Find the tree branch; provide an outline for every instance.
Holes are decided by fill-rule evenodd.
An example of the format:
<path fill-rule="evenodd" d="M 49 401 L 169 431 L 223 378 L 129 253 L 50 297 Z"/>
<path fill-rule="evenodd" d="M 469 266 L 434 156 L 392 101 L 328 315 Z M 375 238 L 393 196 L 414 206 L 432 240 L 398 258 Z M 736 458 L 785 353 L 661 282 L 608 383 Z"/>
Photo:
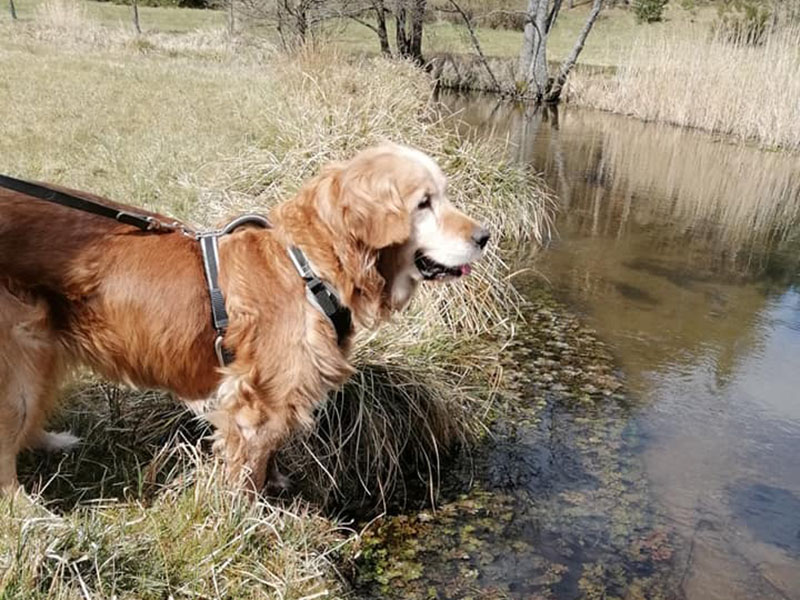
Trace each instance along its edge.
<path fill-rule="evenodd" d="M 562 64 L 558 74 L 546 96 L 545 101 L 550 103 L 554 103 L 559 101 L 563 87 L 583 48 L 588 35 L 602 8 L 603 0 L 593 0 L 593 5 L 586 22 L 583 27 L 569 56 Z"/>
<path fill-rule="evenodd" d="M 377 34 L 379 33 L 378 27 L 370 23 L 361 19 L 361 18 L 355 15 L 348 15 L 346 16 L 355 22 L 364 26 L 368 28 Z"/>
<path fill-rule="evenodd" d="M 472 25 L 471 20 L 458 4 L 455 0 L 449 0 L 450 3 L 461 16 L 464 21 L 469 33 L 473 45 L 478 55 L 480 60 L 491 79 L 495 91 L 501 91 L 501 87 L 486 58 L 483 52 L 479 41 Z"/>
<path fill-rule="evenodd" d="M 548 16 L 546 22 L 545 29 L 545 33 L 549 34 L 551 30 L 554 25 L 559 13 L 562 4 L 562 0 L 554 0 L 554 3 Z"/>

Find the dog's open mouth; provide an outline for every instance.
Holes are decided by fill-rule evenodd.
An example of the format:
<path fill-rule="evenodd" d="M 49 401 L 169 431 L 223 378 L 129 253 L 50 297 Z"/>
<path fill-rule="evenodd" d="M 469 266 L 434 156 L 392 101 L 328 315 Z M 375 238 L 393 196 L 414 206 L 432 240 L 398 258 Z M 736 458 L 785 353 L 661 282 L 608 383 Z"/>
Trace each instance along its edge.
<path fill-rule="evenodd" d="M 435 261 L 420 251 L 415 254 L 415 264 L 420 273 L 425 280 L 436 280 L 445 279 L 451 277 L 459 277 L 468 275 L 471 271 L 471 265 L 465 264 L 453 267 L 449 267 Z"/>

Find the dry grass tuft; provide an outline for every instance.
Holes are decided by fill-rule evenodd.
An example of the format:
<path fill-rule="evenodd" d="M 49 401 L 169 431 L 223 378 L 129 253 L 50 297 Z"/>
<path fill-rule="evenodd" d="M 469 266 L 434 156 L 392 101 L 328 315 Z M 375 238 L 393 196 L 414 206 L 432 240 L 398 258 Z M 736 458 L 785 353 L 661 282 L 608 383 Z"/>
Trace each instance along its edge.
<path fill-rule="evenodd" d="M 762 46 L 735 45 L 710 35 L 697 26 L 690 35 L 664 34 L 640 37 L 633 45 L 613 78 L 573 74 L 570 85 L 570 100 L 580 104 L 629 115 L 649 121 L 659 121 L 726 134 L 745 140 L 752 140 L 766 147 L 799 150 L 800 144 L 800 26 L 783 28 L 767 38 Z"/>
<path fill-rule="evenodd" d="M 55 32 L 65 34 L 68 38 L 76 32 L 85 32 L 97 27 L 89 17 L 85 5 L 75 0 L 45 0 L 35 8 L 35 18 L 42 28 Z"/>
<path fill-rule="evenodd" d="M 295 599 L 342 595 L 342 586 L 330 577 L 343 546 L 351 540 L 354 533 L 324 518 L 299 500 L 284 506 L 250 501 L 221 489 L 217 482 L 221 465 L 201 453 L 196 446 L 176 442 L 166 447 L 153 459 L 172 466 L 168 483 L 153 488 L 152 498 L 132 493 L 127 501 L 99 498 L 62 513 L 47 509 L 41 496 L 0 499 L 0 595 L 4 598 L 47 598 L 51 600 L 71 600 L 81 598 L 157 599 L 166 598 L 257 598 L 270 597 Z"/>

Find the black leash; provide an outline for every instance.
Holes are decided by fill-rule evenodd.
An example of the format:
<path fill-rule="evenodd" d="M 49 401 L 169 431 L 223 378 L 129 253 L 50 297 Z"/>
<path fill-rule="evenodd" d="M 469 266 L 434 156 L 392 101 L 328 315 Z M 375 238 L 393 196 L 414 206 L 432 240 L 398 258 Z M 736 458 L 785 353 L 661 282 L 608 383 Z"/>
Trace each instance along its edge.
<path fill-rule="evenodd" d="M 201 250 L 210 299 L 212 322 L 216 335 L 214 346 L 215 353 L 221 366 L 226 366 L 234 360 L 233 352 L 224 347 L 223 341 L 229 324 L 229 317 L 225 307 L 224 296 L 219 284 L 219 238 L 232 232 L 244 225 L 255 225 L 262 228 L 272 228 L 267 217 L 256 214 L 247 214 L 234 219 L 221 230 L 209 232 L 195 232 L 178 222 L 166 223 L 154 217 L 117 209 L 100 203 L 19 179 L 0 175 L 0 186 L 45 201 L 108 218 L 144 231 L 171 233 L 178 232 L 199 242 Z M 351 311 L 341 303 L 334 291 L 314 273 L 306 256 L 298 247 L 291 246 L 288 250 L 293 264 L 306 284 L 309 299 L 331 322 L 336 332 L 339 345 L 343 343 L 352 326 Z"/>
<path fill-rule="evenodd" d="M 0 186 L 38 199 L 112 219 L 124 224 L 133 226 L 145 231 L 171 231 L 177 229 L 173 224 L 166 224 L 150 216 L 120 210 L 83 198 L 55 190 L 36 184 L 3 175 L 0 175 Z"/>

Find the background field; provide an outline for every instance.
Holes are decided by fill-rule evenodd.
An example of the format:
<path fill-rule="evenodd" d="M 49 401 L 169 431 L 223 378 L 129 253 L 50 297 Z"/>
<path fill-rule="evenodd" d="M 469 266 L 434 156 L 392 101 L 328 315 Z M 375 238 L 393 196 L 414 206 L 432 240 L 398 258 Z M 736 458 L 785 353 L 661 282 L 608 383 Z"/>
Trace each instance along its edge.
<path fill-rule="evenodd" d="M 622 8 L 609 8 L 603 11 L 580 58 L 582 64 L 608 66 L 620 64 L 633 43 L 642 35 L 657 34 L 676 35 L 685 39 L 695 39 L 700 29 L 685 29 L 688 22 L 707 26 L 716 18 L 717 12 L 714 6 L 703 6 L 693 13 L 683 10 L 674 2 L 667 5 L 664 21 L 647 25 L 638 25 L 630 11 Z M 141 22 L 144 32 L 185 32 L 200 28 L 226 27 L 226 14 L 221 11 L 160 7 L 140 7 Z M 473 51 L 465 28 L 443 19 L 427 24 L 425 30 L 424 49 L 429 55 L 441 52 L 469 53 Z M 341 21 L 326 25 L 325 43 L 331 43 L 349 52 L 376 54 L 378 50 L 377 37 L 369 29 L 352 21 Z M 554 60 L 563 60 L 571 49 L 578 32 L 583 25 L 589 10 L 588 5 L 582 5 L 570 10 L 562 10 L 548 46 L 549 57 Z M 523 35 L 518 31 L 477 26 L 477 33 L 486 55 L 500 57 L 517 57 Z M 106 25 L 131 27 L 131 7 L 123 5 L 85 0 L 84 4 L 90 17 Z M 23 20 L 34 18 L 36 6 L 43 0 L 17 0 L 18 12 Z M 393 22 L 389 22 L 389 38 L 394 39 Z M 523 10 L 524 2 L 516 2 L 518 10 Z M 267 31 L 268 36 L 274 38 L 274 33 Z"/>

